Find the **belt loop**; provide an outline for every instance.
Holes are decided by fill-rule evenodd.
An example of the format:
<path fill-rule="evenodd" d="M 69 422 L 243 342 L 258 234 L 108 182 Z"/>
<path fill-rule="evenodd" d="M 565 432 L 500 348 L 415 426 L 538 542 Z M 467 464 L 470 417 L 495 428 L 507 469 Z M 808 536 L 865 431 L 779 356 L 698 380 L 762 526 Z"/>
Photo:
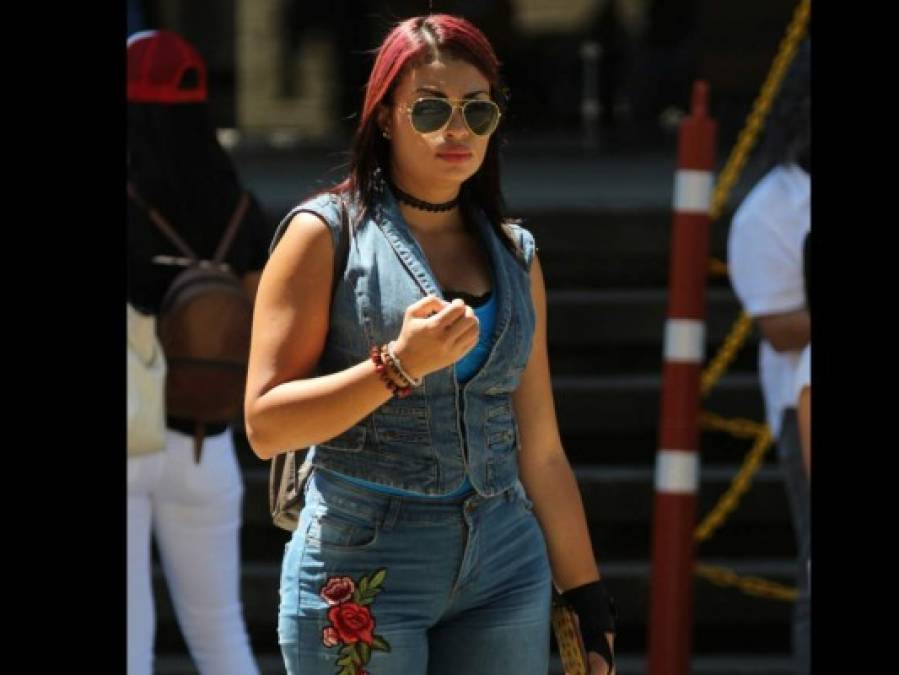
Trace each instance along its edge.
<path fill-rule="evenodd" d="M 397 520 L 402 507 L 402 499 L 392 496 L 388 498 L 388 503 L 383 517 L 381 526 L 384 531 L 389 531 L 393 529 Z"/>

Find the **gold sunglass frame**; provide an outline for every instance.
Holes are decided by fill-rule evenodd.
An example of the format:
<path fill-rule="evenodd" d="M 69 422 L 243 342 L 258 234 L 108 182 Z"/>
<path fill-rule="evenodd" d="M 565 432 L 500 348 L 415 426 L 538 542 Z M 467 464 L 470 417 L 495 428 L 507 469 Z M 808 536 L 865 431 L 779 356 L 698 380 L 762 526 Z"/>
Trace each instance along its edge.
<path fill-rule="evenodd" d="M 451 99 L 432 96 L 418 98 L 409 105 L 405 107 L 404 111 L 408 118 L 411 128 L 417 133 L 424 135 L 435 133 L 442 131 L 450 124 L 458 108 L 464 125 L 474 136 L 485 137 L 492 135 L 498 127 L 502 116 L 502 112 L 498 104 L 492 100 L 480 99 Z M 447 103 L 451 106 L 452 110 L 445 123 L 440 127 L 432 131 L 422 132 L 416 129 L 412 121 L 412 110 L 415 105 L 423 101 L 430 101 L 432 100 Z M 472 129 L 467 120 L 465 113 L 465 107 L 471 103 L 488 103 L 493 106 L 496 112 L 495 120 L 491 129 L 484 133 L 478 133 Z"/>

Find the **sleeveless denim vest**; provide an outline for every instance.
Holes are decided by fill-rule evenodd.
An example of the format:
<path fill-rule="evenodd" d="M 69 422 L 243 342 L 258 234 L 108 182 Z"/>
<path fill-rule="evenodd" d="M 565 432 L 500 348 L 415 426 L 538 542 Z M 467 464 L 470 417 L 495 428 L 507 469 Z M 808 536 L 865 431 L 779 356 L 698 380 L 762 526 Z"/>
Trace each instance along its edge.
<path fill-rule="evenodd" d="M 530 355 L 535 318 L 530 292 L 529 269 L 535 250 L 533 236 L 521 226 L 508 226 L 523 253 L 523 263 L 499 239 L 479 209 L 476 225 L 492 262 L 498 307 L 491 351 L 484 365 L 465 384 L 458 382 L 454 365 L 427 375 L 406 399 L 392 398 L 342 434 L 309 448 L 305 461 L 311 465 L 401 489 L 439 496 L 457 490 L 467 473 L 476 492 L 489 498 L 513 486 L 518 476 L 519 438 L 511 398 Z M 385 187 L 380 190 L 379 199 L 353 230 L 343 277 L 337 283 L 331 305 L 329 334 L 317 370 L 318 375 L 341 371 L 368 359 L 370 347 L 398 338 L 407 307 L 428 294 L 444 297 L 424 254 L 401 215 L 393 194 Z M 339 197 L 326 192 L 292 209 L 277 228 L 276 242 L 296 212 L 313 212 L 328 224 L 336 251 L 340 230 Z M 352 207 L 349 219 L 355 223 Z"/>

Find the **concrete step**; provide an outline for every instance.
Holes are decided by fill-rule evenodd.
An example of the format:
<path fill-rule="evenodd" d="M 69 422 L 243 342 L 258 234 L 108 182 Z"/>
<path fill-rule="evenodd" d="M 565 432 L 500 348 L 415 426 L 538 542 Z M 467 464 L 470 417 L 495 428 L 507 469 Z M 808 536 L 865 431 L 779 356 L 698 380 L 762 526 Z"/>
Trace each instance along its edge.
<path fill-rule="evenodd" d="M 694 586 L 694 650 L 699 653 L 755 652 L 760 653 L 788 653 L 791 604 L 743 595 L 735 589 L 721 588 L 698 578 Z M 650 563 L 644 560 L 602 562 L 600 566 L 610 591 L 618 601 L 620 623 L 621 649 L 626 652 L 645 651 L 650 584 Z M 241 591 L 244 613 L 255 653 L 277 653 L 276 621 L 278 598 L 279 562 L 262 563 L 245 562 L 242 568 Z M 155 565 L 153 575 L 153 583 L 157 614 L 157 648 L 160 653 L 180 652 L 184 649 L 159 566 Z M 792 583 L 796 569 L 793 561 L 773 559 L 730 559 L 700 558 L 701 562 L 727 567 L 742 575 L 752 575 L 784 583 Z"/>
<path fill-rule="evenodd" d="M 661 375 L 657 373 L 605 376 L 585 376 L 563 375 L 551 377 L 559 427 L 563 434 L 577 435 L 594 432 L 599 429 L 620 431 L 657 428 L 661 402 Z M 756 373 L 725 373 L 701 407 L 724 417 L 743 417 L 755 420 L 763 419 L 763 404 Z M 596 456 L 593 462 L 603 463 L 602 456 Z"/>
<path fill-rule="evenodd" d="M 661 375 L 657 373 L 643 373 L 602 376 L 552 375 L 552 383 L 558 424 L 566 452 L 571 462 L 587 464 L 654 465 L 658 444 L 659 417 L 661 406 Z M 708 397 L 701 402 L 701 409 L 726 418 L 740 417 L 760 422 L 764 420 L 764 406 L 757 375 L 751 372 L 732 372 L 724 375 Z M 698 444 L 705 462 L 730 463 L 741 459 L 752 445 L 748 440 L 733 437 L 723 432 L 703 431 Z M 253 453 L 245 437 L 243 420 L 239 417 L 233 425 L 240 463 L 247 468 L 257 467 L 261 461 Z M 768 461 L 774 461 L 774 452 L 769 452 Z"/>
<path fill-rule="evenodd" d="M 548 343 L 551 372 L 558 375 L 607 375 L 660 370 L 662 366 L 664 330 L 667 314 L 668 291 L 664 288 L 638 289 L 603 290 L 564 289 L 547 291 Z M 715 355 L 740 315 L 741 307 L 732 290 L 728 288 L 709 288 L 706 293 L 706 326 L 705 357 L 707 362 Z M 754 372 L 757 368 L 758 332 L 754 326 L 738 354 L 729 371 Z"/>
<path fill-rule="evenodd" d="M 654 466 L 658 445 L 658 424 L 636 428 L 599 428 L 575 433 L 562 428 L 561 433 L 564 449 L 572 465 L 590 465 L 599 464 L 625 467 L 633 465 Z M 751 441 L 716 431 L 704 431 L 700 433 L 699 446 L 703 462 L 712 464 L 741 462 L 751 446 Z M 238 460 L 243 469 L 255 469 L 265 464 L 251 450 L 242 431 L 242 422 L 235 422 L 235 442 L 238 448 Z M 776 453 L 772 447 L 764 457 L 763 464 L 776 465 Z"/>
<path fill-rule="evenodd" d="M 590 344 L 573 345 L 562 347 L 555 345 L 549 349 L 550 370 L 552 375 L 574 376 L 579 375 L 597 376 L 608 375 L 624 375 L 631 373 L 661 372 L 663 361 L 663 348 L 661 337 L 658 342 L 634 342 L 613 344 L 604 344 L 598 340 Z M 758 353 L 756 340 L 749 341 L 739 350 L 728 368 L 729 372 L 755 373 L 757 369 Z M 705 345 L 706 364 L 717 353 L 722 343 L 707 341 Z"/>
<path fill-rule="evenodd" d="M 657 425 L 636 429 L 597 429 L 591 432 L 573 433 L 562 430 L 563 447 L 572 466 L 601 464 L 611 466 L 626 467 L 634 465 L 654 466 L 658 447 L 658 432 Z M 724 464 L 741 462 L 751 447 L 751 441 L 716 431 L 703 431 L 698 442 L 703 463 Z M 268 465 L 257 457 L 250 448 L 242 431 L 242 421 L 234 432 L 238 453 L 238 462 L 244 470 L 252 470 Z M 777 466 L 776 451 L 772 446 L 763 458 L 763 466 Z"/>
<path fill-rule="evenodd" d="M 790 658 L 779 655 L 732 654 L 721 656 L 714 655 L 708 656 L 698 655 L 691 659 L 690 672 L 694 675 L 793 675 Z M 154 671 L 156 675 L 197 675 L 198 672 L 187 654 L 165 654 L 157 657 Z M 647 666 L 647 658 L 643 655 L 624 653 L 616 655 L 616 672 L 620 675 L 645 675 Z M 285 671 L 280 654 L 258 654 L 256 658 L 262 675 L 284 675 Z M 553 653 L 550 660 L 550 665 L 547 675 L 564 675 L 560 659 L 557 654 Z"/>
<path fill-rule="evenodd" d="M 596 289 L 656 288 L 668 285 L 672 223 L 671 208 L 644 210 L 576 210 L 553 205 L 546 210 L 517 212 L 524 218 L 523 225 L 533 234 L 548 290 L 589 288 Z M 733 213 L 727 212 L 710 228 L 708 254 L 726 262 L 727 254 L 726 246 L 728 229 Z M 266 205 L 267 217 L 276 224 L 296 202 L 286 201 L 277 206 L 271 203 Z M 709 276 L 708 287 L 730 287 L 725 277 Z"/>
<path fill-rule="evenodd" d="M 667 211 L 670 217 L 676 167 L 676 148 L 672 146 L 661 151 L 614 153 L 584 153 L 578 146 L 565 151 L 563 139 L 553 139 L 552 144 L 538 147 L 521 137 L 502 149 L 502 186 L 509 213 L 515 217 L 554 210 L 569 210 L 623 212 Z M 278 217 L 308 195 L 337 183 L 345 177 L 349 156 L 349 144 L 317 148 L 305 147 L 282 151 L 257 152 L 239 147 L 232 152 L 243 183 L 255 192 L 263 205 Z M 758 170 L 752 160 L 729 195 L 726 211 L 740 202 L 757 178 Z M 727 158 L 726 153 L 716 159 L 719 171 Z"/>
<path fill-rule="evenodd" d="M 178 652 L 161 653 L 156 656 L 154 664 L 154 675 L 198 675 L 198 671 L 186 650 L 178 650 Z M 285 675 L 284 663 L 280 653 L 256 653 L 255 656 L 261 675 Z"/>
<path fill-rule="evenodd" d="M 597 557 L 603 560 L 649 558 L 652 538 L 652 514 L 654 499 L 654 469 L 650 467 L 576 466 L 575 470 Z M 755 475 L 750 489 L 742 499 L 738 508 L 699 550 L 700 555 L 734 557 L 759 555 L 789 557 L 795 554 L 796 547 L 789 515 L 789 507 L 780 469 L 773 466 L 765 466 Z M 268 508 L 268 467 L 244 470 L 245 491 L 241 540 L 244 561 L 276 560 L 283 552 L 285 533 L 272 524 Z M 738 466 L 708 466 L 701 469 L 701 485 L 697 510 L 699 520 L 708 514 L 727 489 Z"/>
<path fill-rule="evenodd" d="M 554 208 L 527 212 L 524 225 L 531 231 L 535 239 L 548 290 L 589 288 L 597 290 L 666 287 L 669 279 L 672 213 L 669 208 L 654 210 L 578 210 Z M 726 262 L 726 249 L 728 228 L 732 213 L 725 213 L 709 230 L 708 255 Z M 707 278 L 708 287 L 729 287 L 728 279 L 716 276 Z"/>
<path fill-rule="evenodd" d="M 664 333 L 668 295 L 668 288 L 576 289 L 547 290 L 548 313 L 553 318 L 548 327 L 549 347 L 591 346 L 595 344 L 646 343 L 661 343 Z M 711 288 L 706 290 L 706 337 L 709 342 L 719 343 L 726 337 L 741 308 L 738 298 L 730 288 Z M 758 335 L 752 334 L 756 344 Z"/>
<path fill-rule="evenodd" d="M 587 287 L 614 288 L 665 286 L 668 279 L 675 161 L 673 153 L 665 154 L 591 158 L 540 156 L 537 165 L 533 156 L 515 156 L 504 164 L 504 189 L 511 216 L 524 218 L 524 225 L 534 234 L 549 289 Z M 306 157 L 288 154 L 265 157 L 242 156 L 239 167 L 248 187 L 255 191 L 271 221 L 277 223 L 290 208 L 306 197 L 341 180 L 346 154 L 338 151 L 312 153 Z M 733 211 L 751 185 L 747 174 L 733 192 L 719 220 L 709 230 L 709 254 L 726 260 L 726 238 Z M 711 285 L 727 284 L 725 280 L 710 280 Z"/>
<path fill-rule="evenodd" d="M 575 465 L 573 469 L 578 482 L 588 517 L 606 523 L 620 523 L 628 525 L 649 520 L 651 515 L 655 468 L 638 466 L 626 467 L 597 465 L 593 466 Z M 755 475 L 740 509 L 734 515 L 735 521 L 760 522 L 769 525 L 780 522 L 783 509 L 778 497 L 783 491 L 783 478 L 779 468 L 772 466 L 763 466 Z M 244 525 L 271 524 L 267 508 L 267 495 L 269 472 L 267 465 L 244 471 Z M 729 486 L 740 467 L 734 465 L 706 465 L 700 467 L 700 508 L 716 500 Z"/>

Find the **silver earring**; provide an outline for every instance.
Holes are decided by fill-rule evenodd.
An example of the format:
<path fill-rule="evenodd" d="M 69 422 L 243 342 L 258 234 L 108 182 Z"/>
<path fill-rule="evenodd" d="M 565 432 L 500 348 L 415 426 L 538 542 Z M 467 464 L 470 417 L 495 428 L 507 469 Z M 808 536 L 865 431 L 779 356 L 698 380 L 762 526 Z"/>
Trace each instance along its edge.
<path fill-rule="evenodd" d="M 385 129 L 383 130 L 382 131 L 382 136 L 386 139 L 390 139 L 390 136 L 387 130 Z"/>

